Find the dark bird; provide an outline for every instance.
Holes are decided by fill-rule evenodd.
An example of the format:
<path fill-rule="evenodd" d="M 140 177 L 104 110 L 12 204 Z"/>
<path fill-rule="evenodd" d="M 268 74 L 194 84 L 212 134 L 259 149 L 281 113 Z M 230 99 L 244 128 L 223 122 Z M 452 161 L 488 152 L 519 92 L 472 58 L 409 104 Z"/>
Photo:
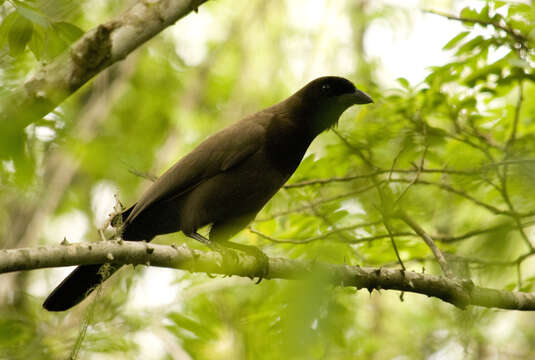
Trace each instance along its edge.
<path fill-rule="evenodd" d="M 346 79 L 332 76 L 317 78 L 285 100 L 240 121 L 209 137 L 169 169 L 148 188 L 138 202 L 117 216 L 114 223 L 121 223 L 122 239 L 132 241 L 150 241 L 157 235 L 181 231 L 187 236 L 220 251 L 230 248 L 254 255 L 263 264 L 262 275 L 267 273 L 267 257 L 257 248 L 227 241 L 245 227 L 293 174 L 313 139 L 323 131 L 335 125 L 344 111 L 353 105 L 372 103 L 372 99 Z M 48 297 L 42 306 L 49 311 L 61 311 L 69 309 L 87 297 L 91 291 L 121 266 L 112 264 L 106 267 L 98 264 L 78 266 Z M 198 228 L 212 224 L 208 239 L 197 233 Z"/>

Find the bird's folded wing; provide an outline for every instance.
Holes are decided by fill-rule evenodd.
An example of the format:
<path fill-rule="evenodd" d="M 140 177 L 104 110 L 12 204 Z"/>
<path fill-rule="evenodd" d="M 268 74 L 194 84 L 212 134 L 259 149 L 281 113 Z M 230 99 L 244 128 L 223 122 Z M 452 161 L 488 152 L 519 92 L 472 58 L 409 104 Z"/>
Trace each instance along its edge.
<path fill-rule="evenodd" d="M 204 180 L 227 170 L 239 164 L 257 151 L 265 141 L 265 128 L 252 118 L 247 118 L 209 137 L 157 179 L 142 196 L 126 219 L 127 224 L 149 206 L 157 202 L 177 196 L 193 188 Z M 256 116 L 270 116 L 267 114 L 257 114 Z"/>

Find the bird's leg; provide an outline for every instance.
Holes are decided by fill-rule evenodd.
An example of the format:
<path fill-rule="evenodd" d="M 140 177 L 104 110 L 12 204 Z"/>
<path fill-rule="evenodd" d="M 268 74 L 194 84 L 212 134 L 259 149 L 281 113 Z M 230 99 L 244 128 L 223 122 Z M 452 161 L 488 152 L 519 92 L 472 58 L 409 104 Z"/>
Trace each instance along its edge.
<path fill-rule="evenodd" d="M 269 259 L 265 253 L 258 248 L 254 246 L 240 244 L 228 241 L 219 241 L 218 244 L 225 247 L 236 250 L 241 251 L 247 254 L 255 257 L 259 266 L 259 271 L 255 274 L 258 278 L 257 284 L 261 282 L 261 280 L 267 276 L 269 272 Z"/>
<path fill-rule="evenodd" d="M 196 240 L 208 246 L 210 246 L 212 243 L 209 239 L 201 235 L 196 232 L 192 232 L 192 233 L 185 234 L 186 236 Z"/>

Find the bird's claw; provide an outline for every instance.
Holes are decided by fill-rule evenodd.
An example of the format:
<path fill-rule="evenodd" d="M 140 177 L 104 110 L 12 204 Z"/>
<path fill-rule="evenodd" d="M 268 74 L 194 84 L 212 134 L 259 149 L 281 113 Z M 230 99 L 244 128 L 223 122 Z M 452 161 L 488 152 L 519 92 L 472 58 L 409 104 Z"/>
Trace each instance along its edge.
<path fill-rule="evenodd" d="M 256 273 L 250 278 L 258 277 L 256 284 L 258 284 L 269 274 L 269 259 L 266 254 L 256 247 L 255 246 L 241 245 L 229 242 L 222 244 L 214 243 L 210 245 L 213 250 L 219 252 L 223 259 L 222 267 L 224 271 L 228 271 L 237 265 L 239 265 L 239 256 L 232 249 L 240 251 L 255 258 L 258 265 Z"/>
<path fill-rule="evenodd" d="M 212 250 L 217 252 L 221 255 L 222 261 L 221 268 L 222 266 L 223 271 L 231 273 L 231 269 L 235 267 L 235 265 L 239 264 L 239 256 L 232 250 L 213 242 L 210 246 Z M 229 274 L 225 274 L 229 276 Z"/>
<path fill-rule="evenodd" d="M 248 248 L 247 253 L 255 257 L 257 261 L 257 264 L 259 264 L 257 273 L 255 275 L 259 278 L 254 284 L 259 284 L 269 273 L 269 259 L 266 254 L 256 247 L 252 246 Z"/>

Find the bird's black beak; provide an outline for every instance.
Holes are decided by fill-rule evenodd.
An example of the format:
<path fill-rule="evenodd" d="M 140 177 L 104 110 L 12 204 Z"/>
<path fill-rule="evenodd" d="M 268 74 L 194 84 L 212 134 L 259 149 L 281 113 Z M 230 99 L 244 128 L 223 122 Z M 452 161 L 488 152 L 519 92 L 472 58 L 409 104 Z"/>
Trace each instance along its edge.
<path fill-rule="evenodd" d="M 370 96 L 363 92 L 357 89 L 352 95 L 354 103 L 355 104 L 365 104 L 372 103 L 374 102 L 372 98 Z"/>
<path fill-rule="evenodd" d="M 374 103 L 371 97 L 365 93 L 359 90 L 355 90 L 354 92 L 350 93 L 346 93 L 338 96 L 338 101 L 345 106 L 349 107 L 353 105 L 362 104 Z"/>

